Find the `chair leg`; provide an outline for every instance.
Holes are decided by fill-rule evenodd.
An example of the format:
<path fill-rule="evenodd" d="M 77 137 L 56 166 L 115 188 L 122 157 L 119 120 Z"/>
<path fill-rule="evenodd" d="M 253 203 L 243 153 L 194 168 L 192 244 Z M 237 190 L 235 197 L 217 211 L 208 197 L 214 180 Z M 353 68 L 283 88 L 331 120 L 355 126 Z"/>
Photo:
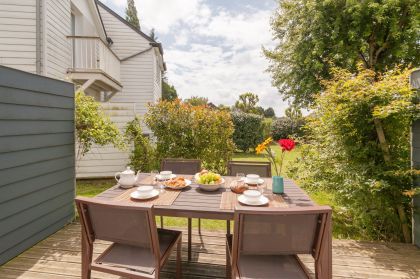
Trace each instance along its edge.
<path fill-rule="evenodd" d="M 230 221 L 231 220 L 227 220 L 226 223 L 226 227 L 227 235 L 230 235 L 231 230 Z"/>
<path fill-rule="evenodd" d="M 198 231 L 201 236 L 201 218 L 199 218 L 198 221 Z"/>
<path fill-rule="evenodd" d="M 192 242 L 191 244 L 192 240 L 192 219 L 190 218 L 188 218 L 188 261 L 191 261 L 191 254 Z"/>
<path fill-rule="evenodd" d="M 164 226 L 163 220 L 163 216 L 160 216 L 160 225 L 162 229 Z"/>
<path fill-rule="evenodd" d="M 82 245 L 82 274 L 81 278 L 84 279 L 90 279 L 91 277 L 91 273 L 90 264 L 92 261 L 93 245 L 89 244 L 86 236 L 85 233 L 82 227 L 81 247 Z"/>
<path fill-rule="evenodd" d="M 177 245 L 177 249 L 176 264 L 176 278 L 178 279 L 182 278 L 182 274 L 181 257 L 181 249 L 182 241 L 181 236 L 180 238 Z"/>

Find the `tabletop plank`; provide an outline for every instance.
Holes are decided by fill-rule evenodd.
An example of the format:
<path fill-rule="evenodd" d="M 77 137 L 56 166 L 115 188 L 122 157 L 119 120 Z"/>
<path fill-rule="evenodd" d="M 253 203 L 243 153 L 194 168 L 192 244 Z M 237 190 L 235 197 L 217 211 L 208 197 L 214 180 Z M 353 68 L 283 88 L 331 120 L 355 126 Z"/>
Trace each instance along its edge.
<path fill-rule="evenodd" d="M 202 218 L 225 220 L 233 219 L 233 210 L 225 210 L 219 209 L 223 191 L 231 191 L 226 188 L 222 188 L 214 192 L 207 192 L 200 190 L 194 180 L 190 187 L 183 189 L 172 205 L 160 206 L 154 206 L 155 213 L 159 215 L 179 217 Z M 282 196 L 286 203 L 291 207 L 298 206 L 311 206 L 315 204 L 305 192 L 290 179 L 284 179 L 284 193 Z M 111 200 L 120 195 L 126 190 L 116 185 L 96 196 L 96 198 Z M 264 178 L 266 182 L 266 186 L 268 191 L 271 189 L 272 179 L 270 178 Z M 228 186 L 232 180 L 237 178 L 225 176 L 226 184 Z M 140 178 L 146 181 L 150 174 L 141 174 Z"/>

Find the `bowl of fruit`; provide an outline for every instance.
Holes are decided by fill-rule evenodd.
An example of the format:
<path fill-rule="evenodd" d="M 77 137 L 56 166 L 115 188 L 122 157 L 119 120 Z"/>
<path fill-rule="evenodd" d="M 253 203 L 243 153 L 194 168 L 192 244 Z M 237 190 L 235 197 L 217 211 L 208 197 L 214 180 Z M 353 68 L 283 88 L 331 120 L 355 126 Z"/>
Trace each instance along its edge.
<path fill-rule="evenodd" d="M 223 178 L 219 174 L 212 172 L 204 170 L 195 175 L 195 179 L 197 184 L 198 184 L 199 188 L 205 191 L 217 191 L 224 183 L 225 182 Z"/>

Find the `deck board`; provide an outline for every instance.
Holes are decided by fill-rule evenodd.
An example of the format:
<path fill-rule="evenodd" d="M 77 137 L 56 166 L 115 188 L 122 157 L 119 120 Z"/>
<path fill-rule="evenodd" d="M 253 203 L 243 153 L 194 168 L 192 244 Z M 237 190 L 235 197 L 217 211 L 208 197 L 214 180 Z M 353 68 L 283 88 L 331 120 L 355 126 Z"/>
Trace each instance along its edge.
<path fill-rule="evenodd" d="M 408 244 L 396 243 L 366 242 L 349 240 L 333 240 L 333 278 L 420 278 L 420 249 Z M 9 279 L 15 278 L 30 279 L 69 279 L 80 278 L 80 224 L 72 223 L 4 265 L 0 267 L 0 278 Z M 217 279 L 225 277 L 225 245 L 224 232 L 218 231 L 203 231 L 200 236 L 194 229 L 192 238 L 193 242 L 192 262 L 187 262 L 187 253 L 186 236 L 184 239 L 182 255 L 183 265 L 183 278 L 196 279 Z M 162 278 L 173 278 L 175 268 L 174 255 L 173 254 L 162 272 Z M 92 278 L 101 279 L 121 278 L 120 277 L 98 272 L 92 272 Z M 101 240 L 94 248 L 94 256 L 102 252 L 109 244 Z M 308 256 L 301 256 L 302 261 L 313 271 L 313 260 Z M 185 227 L 183 229 L 184 235 L 186 235 Z"/>

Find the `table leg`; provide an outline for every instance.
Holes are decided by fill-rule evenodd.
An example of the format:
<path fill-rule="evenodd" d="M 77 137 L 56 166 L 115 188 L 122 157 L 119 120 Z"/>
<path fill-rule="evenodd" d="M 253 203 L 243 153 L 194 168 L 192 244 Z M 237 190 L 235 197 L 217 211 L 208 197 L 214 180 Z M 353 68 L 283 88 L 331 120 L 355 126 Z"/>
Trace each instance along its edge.
<path fill-rule="evenodd" d="M 192 244 L 192 219 L 190 218 L 188 218 L 188 261 L 191 261 L 191 256 L 192 250 L 191 252 Z"/>
<path fill-rule="evenodd" d="M 226 223 L 227 236 L 228 234 L 229 236 L 231 231 L 230 220 L 227 220 Z"/>

